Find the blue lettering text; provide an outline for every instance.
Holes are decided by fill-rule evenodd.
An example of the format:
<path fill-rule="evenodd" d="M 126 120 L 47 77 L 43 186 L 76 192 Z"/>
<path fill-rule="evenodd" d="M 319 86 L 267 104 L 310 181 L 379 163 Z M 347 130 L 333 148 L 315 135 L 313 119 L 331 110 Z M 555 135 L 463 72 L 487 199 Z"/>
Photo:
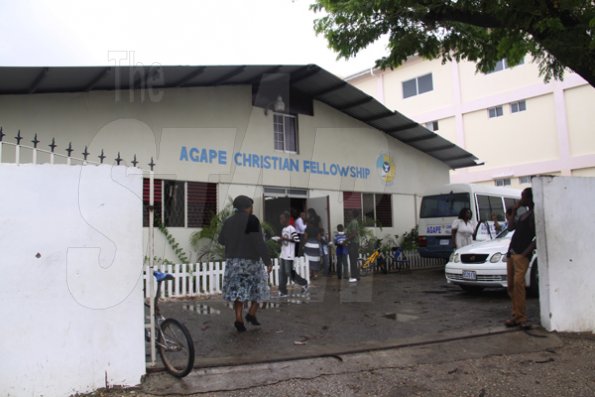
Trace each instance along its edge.
<path fill-rule="evenodd" d="M 187 148 L 184 146 L 181 147 L 180 157 L 180 161 L 188 161 L 188 159 Z"/>

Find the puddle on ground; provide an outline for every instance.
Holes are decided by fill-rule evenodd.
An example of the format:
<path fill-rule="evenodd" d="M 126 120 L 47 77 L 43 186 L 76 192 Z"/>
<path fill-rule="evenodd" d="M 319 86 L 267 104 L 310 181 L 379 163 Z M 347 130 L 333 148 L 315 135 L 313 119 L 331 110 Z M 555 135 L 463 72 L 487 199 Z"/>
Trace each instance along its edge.
<path fill-rule="evenodd" d="M 399 322 L 408 322 L 416 320 L 420 317 L 419 316 L 401 313 L 397 313 L 397 316 L 396 321 Z"/>
<path fill-rule="evenodd" d="M 187 304 L 182 306 L 183 309 L 186 310 L 202 315 L 217 315 L 221 314 L 221 311 L 210 306 L 206 304 L 201 303 L 198 303 L 194 304 Z"/>
<path fill-rule="evenodd" d="M 396 320 L 398 322 L 408 322 L 416 320 L 420 317 L 418 316 L 409 314 L 401 313 L 385 313 L 383 316 L 384 318 L 392 320 Z"/>
<path fill-rule="evenodd" d="M 294 293 L 290 292 L 288 296 L 280 297 L 276 294 L 271 295 L 270 301 L 262 302 L 259 305 L 259 309 L 263 310 L 272 309 L 278 309 L 285 304 L 305 304 L 309 302 L 310 298 L 309 294 L 305 294 L 296 292 Z M 204 303 L 194 303 L 192 304 L 186 304 L 182 306 L 183 309 L 189 311 L 194 312 L 200 315 L 220 315 L 222 311 Z M 226 308 L 233 310 L 233 302 L 225 302 L 224 304 Z M 244 305 L 248 310 L 249 302 Z"/>

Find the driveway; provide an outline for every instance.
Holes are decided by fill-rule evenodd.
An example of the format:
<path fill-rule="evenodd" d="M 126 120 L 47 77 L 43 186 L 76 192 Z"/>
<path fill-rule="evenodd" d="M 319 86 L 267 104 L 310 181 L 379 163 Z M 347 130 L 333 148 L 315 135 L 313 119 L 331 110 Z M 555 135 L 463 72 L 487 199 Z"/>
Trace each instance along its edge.
<path fill-rule="evenodd" d="M 504 330 L 502 322 L 510 316 L 510 302 L 505 290 L 485 290 L 479 294 L 466 293 L 457 287 L 446 285 L 442 269 L 382 274 L 364 277 L 355 285 L 333 277 L 314 280 L 307 295 L 300 294 L 298 287 L 291 289 L 289 298 L 273 299 L 264 303 L 257 316 L 262 325 L 258 328 L 247 324 L 248 332 L 240 334 L 233 327 L 234 316 L 230 305 L 218 298 L 164 302 L 161 307 L 164 313 L 185 323 L 191 331 L 195 343 L 196 357 L 195 366 L 199 368 L 227 365 L 248 364 L 325 356 L 425 343 L 429 341 L 456 339 Z M 538 299 L 528 299 L 527 309 L 531 321 L 539 323 Z"/>

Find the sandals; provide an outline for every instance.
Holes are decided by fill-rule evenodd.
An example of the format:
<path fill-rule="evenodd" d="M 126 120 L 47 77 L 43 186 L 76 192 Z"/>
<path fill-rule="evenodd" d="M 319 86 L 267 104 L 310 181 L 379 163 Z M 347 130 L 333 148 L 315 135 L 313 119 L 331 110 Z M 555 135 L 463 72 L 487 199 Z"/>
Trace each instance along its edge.
<path fill-rule="evenodd" d="M 243 322 L 236 321 L 235 320 L 234 325 L 238 332 L 245 332 L 246 330 L 246 328 Z"/>
<path fill-rule="evenodd" d="M 509 319 L 508 321 L 507 319 L 504 323 L 506 327 L 517 327 L 517 326 L 524 330 L 532 329 L 531 328 L 531 324 L 528 322 L 527 321 L 519 322 L 514 319 Z"/>
<path fill-rule="evenodd" d="M 518 323 L 518 325 L 521 329 L 526 330 L 527 330 L 531 329 L 531 325 L 530 323 L 525 321 L 525 322 Z"/>
<path fill-rule="evenodd" d="M 260 324 L 255 316 L 248 314 L 245 317 L 247 321 L 253 325 L 257 326 L 261 325 Z"/>

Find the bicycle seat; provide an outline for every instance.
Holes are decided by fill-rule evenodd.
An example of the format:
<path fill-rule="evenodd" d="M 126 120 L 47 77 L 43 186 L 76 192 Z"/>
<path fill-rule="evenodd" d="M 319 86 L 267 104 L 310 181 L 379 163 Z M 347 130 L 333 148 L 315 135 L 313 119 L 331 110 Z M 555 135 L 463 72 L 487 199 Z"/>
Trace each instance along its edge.
<path fill-rule="evenodd" d="M 154 276 L 158 282 L 160 282 L 166 280 L 173 280 L 174 278 L 174 276 L 170 274 L 161 272 L 156 270 L 153 273 Z"/>

